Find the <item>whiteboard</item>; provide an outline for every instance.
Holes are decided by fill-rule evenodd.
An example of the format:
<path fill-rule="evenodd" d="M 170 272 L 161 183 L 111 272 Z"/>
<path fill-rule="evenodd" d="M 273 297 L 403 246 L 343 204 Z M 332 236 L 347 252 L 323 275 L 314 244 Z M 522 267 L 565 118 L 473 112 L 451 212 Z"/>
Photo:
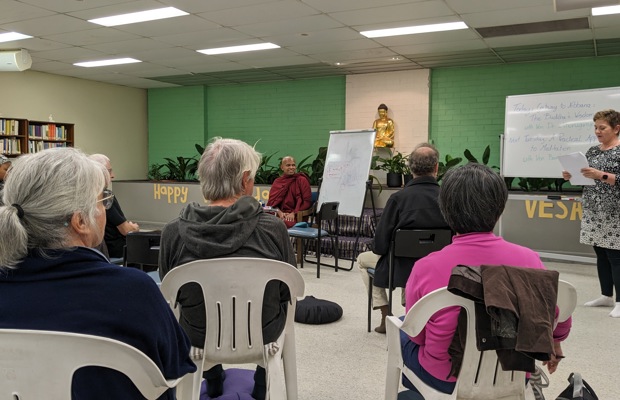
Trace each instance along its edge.
<path fill-rule="evenodd" d="M 585 153 L 590 147 L 599 143 L 594 134 L 594 124 L 592 118 L 596 112 L 606 109 L 620 110 L 620 87 L 511 96 L 506 96 L 506 107 L 502 162 L 502 172 L 504 176 L 517 177 L 560 178 L 562 169 L 557 156 L 579 151 Z"/>
<path fill-rule="evenodd" d="M 342 215 L 358 216 L 362 213 L 366 191 L 366 185 L 369 175 L 375 138 L 375 130 L 360 130 L 331 131 L 327 151 L 322 183 L 320 189 L 318 203 L 318 208 L 325 202 L 339 201 L 338 213 Z"/>

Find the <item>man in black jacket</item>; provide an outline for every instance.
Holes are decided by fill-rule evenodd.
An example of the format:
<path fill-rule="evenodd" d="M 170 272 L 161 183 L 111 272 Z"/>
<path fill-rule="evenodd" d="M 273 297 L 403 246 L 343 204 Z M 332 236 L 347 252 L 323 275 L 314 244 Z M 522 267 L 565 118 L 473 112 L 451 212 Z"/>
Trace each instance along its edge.
<path fill-rule="evenodd" d="M 379 333 L 385 333 L 385 317 L 389 314 L 388 297 L 385 288 L 388 288 L 389 251 L 393 233 L 398 229 L 425 229 L 448 228 L 447 224 L 441 214 L 438 203 L 439 186 L 436 180 L 438 169 L 439 153 L 433 145 L 426 143 L 417 145 L 408 158 L 408 164 L 414 178 L 406 184 L 403 189 L 391 195 L 384 209 L 375 233 L 373 251 L 361 253 L 356 260 L 367 290 L 370 283 L 367 272 L 368 268 L 375 268 L 375 276 L 373 284 L 373 309 L 380 309 L 382 315 L 381 324 L 374 330 Z M 396 258 L 394 269 L 394 287 L 404 287 L 411 272 L 415 259 L 407 258 Z"/>

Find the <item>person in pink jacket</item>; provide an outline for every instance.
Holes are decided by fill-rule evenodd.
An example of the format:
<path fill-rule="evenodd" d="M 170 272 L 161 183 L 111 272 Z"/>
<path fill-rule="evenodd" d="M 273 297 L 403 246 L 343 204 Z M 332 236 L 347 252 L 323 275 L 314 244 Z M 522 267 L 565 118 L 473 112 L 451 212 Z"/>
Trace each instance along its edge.
<path fill-rule="evenodd" d="M 496 172 L 481 164 L 471 163 L 450 170 L 444 177 L 439 196 L 440 209 L 448 225 L 457 233 L 450 245 L 417 261 L 407 282 L 405 291 L 407 311 L 423 296 L 439 288 L 447 286 L 453 268 L 460 264 L 469 266 L 502 265 L 541 269 L 545 268 L 537 253 L 529 249 L 509 242 L 493 234 L 494 227 L 504 209 L 508 196 L 507 188 L 502 178 Z M 451 364 L 448 350 L 457 326 L 458 308 L 442 310 L 433 315 L 422 332 L 416 337 L 401 336 L 404 363 L 427 384 L 444 393 L 452 393 L 457 378 L 450 376 Z M 550 373 L 554 372 L 563 355 L 560 343 L 569 335 L 572 319 L 557 325 L 553 333 L 554 343 L 554 353 L 549 361 L 545 363 Z M 407 388 L 418 391 L 405 377 L 402 382 Z"/>

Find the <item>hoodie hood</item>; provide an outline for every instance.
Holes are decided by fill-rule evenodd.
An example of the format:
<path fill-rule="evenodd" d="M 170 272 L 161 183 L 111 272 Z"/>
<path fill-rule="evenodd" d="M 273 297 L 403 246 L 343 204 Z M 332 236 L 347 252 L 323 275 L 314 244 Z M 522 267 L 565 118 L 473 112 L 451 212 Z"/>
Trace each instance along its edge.
<path fill-rule="evenodd" d="M 249 236 L 253 233 L 258 223 L 259 217 L 263 212 L 260 203 L 251 196 L 241 196 L 231 207 L 211 206 L 202 206 L 193 202 L 183 209 L 179 218 L 179 234 L 187 249 L 199 258 L 217 258 L 235 252 L 248 241 Z"/>

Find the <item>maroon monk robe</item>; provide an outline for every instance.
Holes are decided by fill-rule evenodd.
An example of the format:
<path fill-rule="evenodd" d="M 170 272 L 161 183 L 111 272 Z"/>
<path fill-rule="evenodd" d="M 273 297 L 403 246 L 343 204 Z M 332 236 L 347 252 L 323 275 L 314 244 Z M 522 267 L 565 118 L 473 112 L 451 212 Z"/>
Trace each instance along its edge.
<path fill-rule="evenodd" d="M 311 207 L 311 190 L 309 181 L 306 175 L 302 173 L 297 173 L 292 175 L 283 175 L 276 179 L 273 183 L 270 190 L 267 206 L 276 207 L 286 213 L 302 211 Z M 297 223 L 297 221 L 284 221 L 288 229 Z"/>

